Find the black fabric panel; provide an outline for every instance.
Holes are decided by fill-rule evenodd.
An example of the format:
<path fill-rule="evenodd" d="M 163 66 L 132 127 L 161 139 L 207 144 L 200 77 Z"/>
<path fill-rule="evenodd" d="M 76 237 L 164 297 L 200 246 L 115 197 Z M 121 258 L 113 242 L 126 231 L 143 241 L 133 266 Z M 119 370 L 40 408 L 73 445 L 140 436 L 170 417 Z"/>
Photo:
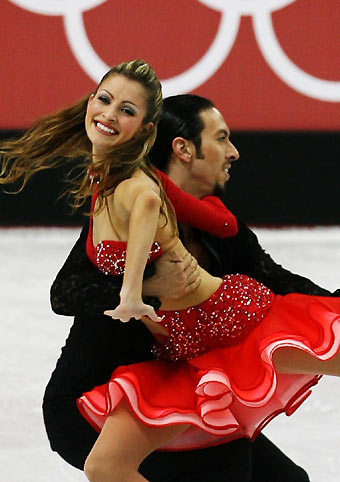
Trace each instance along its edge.
<path fill-rule="evenodd" d="M 231 178 L 227 185 L 226 196 L 227 204 L 239 218 L 252 225 L 329 225 L 340 224 L 339 196 L 340 162 L 340 132 L 232 132 L 231 139 L 240 152 L 240 160 L 233 164 L 231 171 Z M 15 196 L 5 195 L 0 187 L 0 225 L 82 225 L 85 219 L 80 211 L 71 217 L 65 198 L 58 200 L 58 196 L 64 189 L 63 179 L 66 173 L 63 169 L 41 172 L 31 181 L 23 192 Z M 14 131 L 0 131 L 0 138 L 5 138 L 19 133 Z"/>

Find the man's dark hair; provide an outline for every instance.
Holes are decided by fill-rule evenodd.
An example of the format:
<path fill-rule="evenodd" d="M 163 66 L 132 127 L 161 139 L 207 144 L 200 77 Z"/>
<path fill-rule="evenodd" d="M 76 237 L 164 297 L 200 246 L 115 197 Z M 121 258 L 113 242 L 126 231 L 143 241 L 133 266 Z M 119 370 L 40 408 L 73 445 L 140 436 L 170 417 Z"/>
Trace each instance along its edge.
<path fill-rule="evenodd" d="M 174 138 L 181 137 L 192 142 L 196 149 L 198 157 L 202 155 L 200 150 L 201 146 L 201 133 L 204 127 L 204 124 L 200 116 L 201 112 L 216 106 L 208 99 L 196 95 L 188 94 L 182 94 L 168 97 L 163 100 L 163 106 L 157 132 L 156 140 L 151 150 L 150 155 L 151 162 L 159 169 L 165 172 L 167 171 L 172 149 L 172 142 Z"/>

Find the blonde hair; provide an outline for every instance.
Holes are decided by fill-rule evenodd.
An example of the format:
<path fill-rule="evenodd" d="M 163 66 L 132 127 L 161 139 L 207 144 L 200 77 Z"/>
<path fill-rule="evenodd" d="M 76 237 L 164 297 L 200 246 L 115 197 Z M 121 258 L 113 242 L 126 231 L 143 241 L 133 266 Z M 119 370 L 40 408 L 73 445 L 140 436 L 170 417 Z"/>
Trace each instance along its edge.
<path fill-rule="evenodd" d="M 71 198 L 71 204 L 75 210 L 84 204 L 88 196 L 92 194 L 92 179 L 96 176 L 96 190 L 99 196 L 99 207 L 103 207 L 103 200 L 112 193 L 120 182 L 128 178 L 139 168 L 154 180 L 160 188 L 162 202 L 161 213 L 165 216 L 164 203 L 166 203 L 169 219 L 175 223 L 173 210 L 165 194 L 161 184 L 149 160 L 148 155 L 156 137 L 158 122 L 162 106 L 162 92 L 161 85 L 152 67 L 143 60 L 139 59 L 119 64 L 110 69 L 101 80 L 96 89 L 95 94 L 103 82 L 112 75 L 120 75 L 137 82 L 144 87 L 146 95 L 146 114 L 143 120 L 143 125 L 151 121 L 152 127 L 146 130 L 142 128 L 133 138 L 122 144 L 113 147 L 93 162 L 92 146 L 85 129 L 85 117 L 90 94 L 72 106 L 40 119 L 19 139 L 3 141 L 0 145 L 1 164 L 0 177 L 0 184 L 6 184 L 21 180 L 21 185 L 17 192 L 22 190 L 31 176 L 42 170 L 53 168 L 77 159 L 83 159 L 76 166 L 72 166 L 71 173 L 75 167 L 80 169 L 80 173 L 68 181 L 71 185 L 67 191 Z"/>

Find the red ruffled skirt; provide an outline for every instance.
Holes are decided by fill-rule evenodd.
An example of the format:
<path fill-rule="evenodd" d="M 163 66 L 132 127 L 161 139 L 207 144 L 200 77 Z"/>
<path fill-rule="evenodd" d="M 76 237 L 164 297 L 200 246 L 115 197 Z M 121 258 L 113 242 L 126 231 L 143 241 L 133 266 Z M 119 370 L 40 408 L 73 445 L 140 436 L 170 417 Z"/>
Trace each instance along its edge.
<path fill-rule="evenodd" d="M 268 422 L 283 411 L 289 416 L 311 393 L 310 389 L 321 377 L 317 375 L 297 375 L 277 373 L 272 360 L 274 351 L 283 347 L 293 347 L 308 353 L 320 360 L 328 360 L 338 352 L 340 343 L 340 298 L 320 297 L 297 294 L 276 296 L 267 314 L 258 325 L 254 327 L 244 340 L 233 346 L 215 348 L 204 354 L 191 359 L 174 362 L 159 360 L 134 364 L 115 369 L 110 380 L 105 384 L 83 394 L 76 402 L 81 413 L 96 430 L 100 431 L 107 417 L 125 396 L 133 413 L 138 419 L 149 426 L 160 427 L 173 424 L 191 424 L 190 428 L 163 446 L 160 450 L 178 450 L 199 448 L 222 443 L 241 437 L 254 438 Z"/>

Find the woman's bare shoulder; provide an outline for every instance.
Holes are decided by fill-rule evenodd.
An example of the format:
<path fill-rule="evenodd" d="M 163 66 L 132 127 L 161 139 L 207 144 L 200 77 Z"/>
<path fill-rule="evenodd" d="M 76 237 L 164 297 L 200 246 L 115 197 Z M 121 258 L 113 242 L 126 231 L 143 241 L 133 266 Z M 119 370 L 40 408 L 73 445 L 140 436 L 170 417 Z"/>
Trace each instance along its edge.
<path fill-rule="evenodd" d="M 153 194 L 159 197 L 159 188 L 153 180 L 143 173 L 140 175 L 135 175 L 123 181 L 119 184 L 115 190 L 114 195 L 117 199 L 117 200 L 130 203 L 133 203 L 137 196 L 143 192 Z"/>

